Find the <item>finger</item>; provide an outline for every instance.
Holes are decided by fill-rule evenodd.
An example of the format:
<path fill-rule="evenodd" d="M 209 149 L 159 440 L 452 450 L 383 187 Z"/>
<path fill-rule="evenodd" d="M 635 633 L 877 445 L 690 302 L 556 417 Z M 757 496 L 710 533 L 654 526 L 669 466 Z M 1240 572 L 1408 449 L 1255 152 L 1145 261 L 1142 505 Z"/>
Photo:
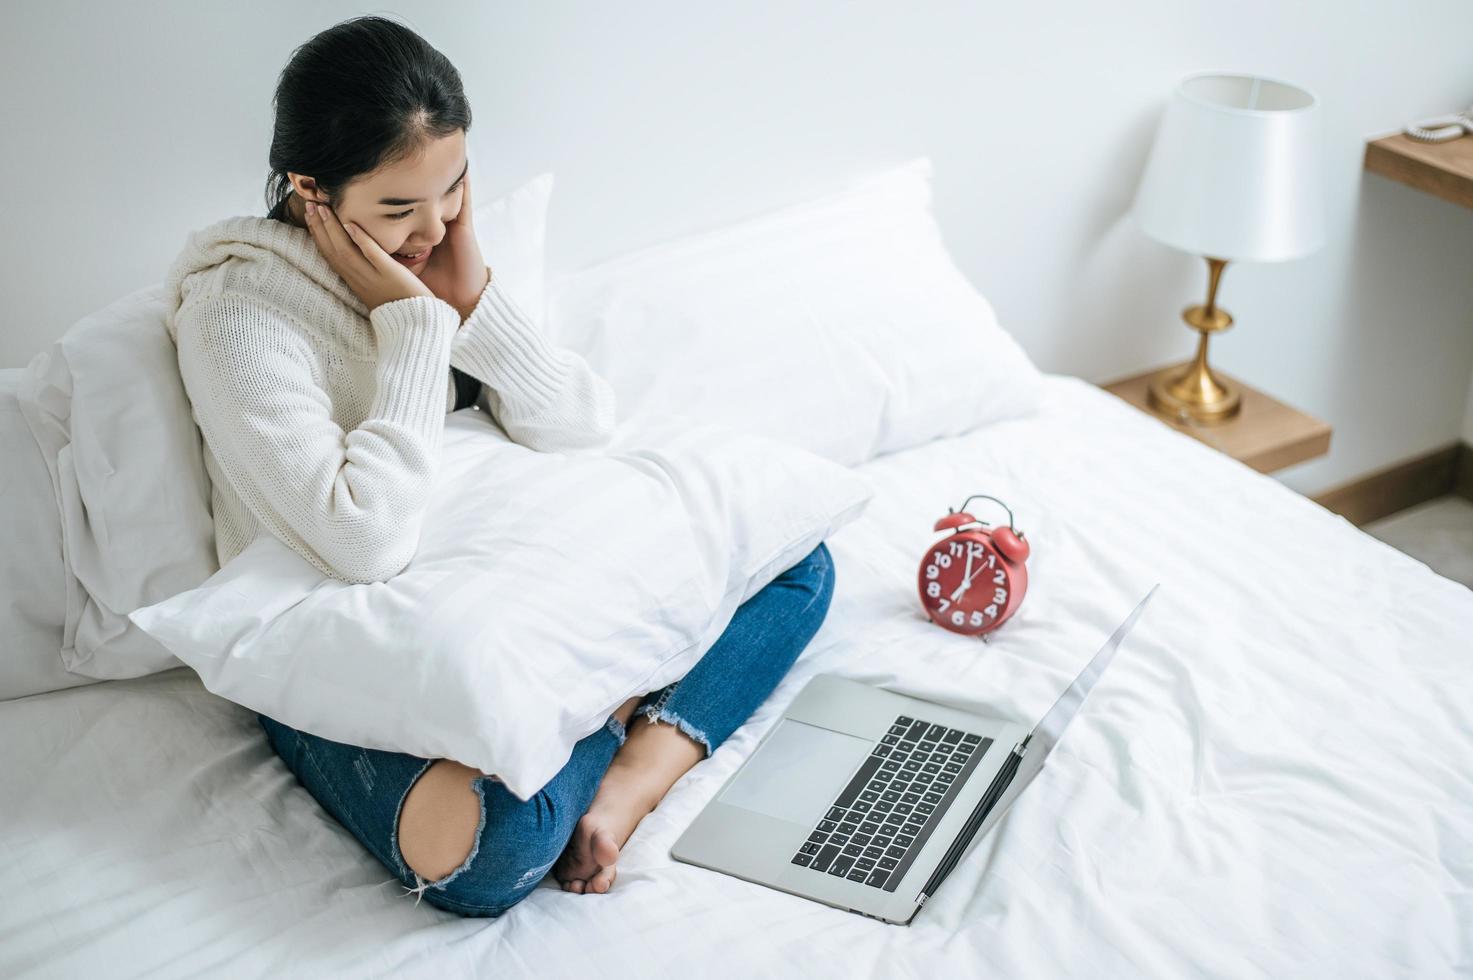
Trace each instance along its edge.
<path fill-rule="evenodd" d="M 455 217 L 447 223 L 448 233 L 458 233 L 459 229 L 470 228 L 472 224 L 471 211 L 472 207 L 469 188 L 470 173 L 468 169 L 461 182 L 462 196 L 461 206 Z"/>
<path fill-rule="evenodd" d="M 333 269 L 341 275 L 352 270 L 351 255 L 345 254 L 344 250 L 329 233 L 326 220 L 325 208 L 321 205 L 309 202 L 307 208 L 307 219 L 309 228 L 320 251 Z"/>
<path fill-rule="evenodd" d="M 332 255 L 332 244 L 323 231 L 322 217 L 315 203 L 308 201 L 304 208 L 307 227 L 319 249 L 328 255 Z"/>
<path fill-rule="evenodd" d="M 354 222 L 350 222 L 344 227 L 350 236 L 353 243 L 357 245 L 363 258 L 373 266 L 382 271 L 396 264 L 394 259 L 386 252 L 382 248 L 373 237 Z"/>
<path fill-rule="evenodd" d="M 351 221 L 341 225 L 344 234 L 354 248 L 359 260 L 367 263 L 371 266 L 376 264 L 369 245 L 372 241 L 371 236 L 366 235 L 357 224 Z"/>
<path fill-rule="evenodd" d="M 348 233 L 332 209 L 325 206 L 320 206 L 316 209 L 321 218 L 324 233 L 344 257 L 361 254 L 352 237 Z"/>

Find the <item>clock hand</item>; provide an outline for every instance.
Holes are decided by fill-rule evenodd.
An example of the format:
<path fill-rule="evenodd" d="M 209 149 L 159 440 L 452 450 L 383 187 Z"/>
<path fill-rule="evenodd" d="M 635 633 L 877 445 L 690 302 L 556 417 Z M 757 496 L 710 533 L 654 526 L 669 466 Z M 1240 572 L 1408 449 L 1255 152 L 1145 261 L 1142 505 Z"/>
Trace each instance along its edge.
<path fill-rule="evenodd" d="M 964 580 L 960 586 L 952 594 L 951 598 L 953 602 L 958 601 L 961 594 L 969 587 L 972 576 L 971 568 L 972 558 L 972 553 L 970 548 L 967 549 L 967 563 L 964 572 Z"/>
<path fill-rule="evenodd" d="M 953 601 L 957 601 L 961 593 L 968 589 L 973 579 L 982 573 L 986 569 L 979 567 L 978 570 L 970 575 L 966 576 L 962 584 L 952 596 Z"/>

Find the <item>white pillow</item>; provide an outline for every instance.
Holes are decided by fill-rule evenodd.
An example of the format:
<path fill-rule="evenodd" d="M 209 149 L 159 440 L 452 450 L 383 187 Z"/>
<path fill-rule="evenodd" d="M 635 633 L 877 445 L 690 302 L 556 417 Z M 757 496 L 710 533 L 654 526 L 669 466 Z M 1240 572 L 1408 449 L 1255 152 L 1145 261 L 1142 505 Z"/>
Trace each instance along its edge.
<path fill-rule="evenodd" d="M 217 569 L 208 485 L 198 434 L 179 375 L 175 349 L 165 329 L 166 291 L 162 284 L 135 291 L 77 322 L 30 362 L 18 393 L 19 405 L 48 469 L 60 521 L 66 609 L 59 653 L 66 670 L 98 679 L 129 678 L 180 666 L 180 662 L 126 620 L 126 612 L 198 584 Z"/>
<path fill-rule="evenodd" d="M 352 584 L 325 576 L 270 534 L 262 534 L 201 587 L 131 614 L 131 618 L 196 670 L 210 691 L 294 727 L 349 744 L 459 761 L 500 778 L 522 800 L 537 792 L 565 764 L 575 742 L 598 728 L 620 702 L 682 678 L 725 629 L 737 606 L 863 511 L 873 492 L 859 474 L 794 447 L 686 419 L 669 419 L 631 444 L 620 430 L 605 454 L 540 453 L 510 441 L 486 414 L 464 409 L 448 417 L 443 452 L 417 554 L 403 572 L 382 583 Z"/>
<path fill-rule="evenodd" d="M 847 465 L 1035 410 L 1042 377 L 1019 346 L 998 324 L 993 309 L 957 269 L 940 236 L 931 208 L 931 160 L 923 157 L 832 194 L 719 229 L 644 249 L 556 279 L 548 285 L 549 335 L 581 354 L 616 390 L 621 420 L 639 426 L 674 410 L 788 441 Z"/>
<path fill-rule="evenodd" d="M 472 179 L 478 202 L 473 211 L 473 226 L 486 263 L 492 267 L 496 280 L 524 312 L 540 324 L 545 318 L 545 251 L 547 212 L 556 177 L 550 172 L 542 174 L 500 197 L 487 201 L 484 196 L 486 184 L 472 161 Z"/>
<path fill-rule="evenodd" d="M 198 585 L 218 569 L 208 483 L 200 438 L 178 370 L 177 352 L 166 330 L 167 294 L 161 283 L 127 295 L 79 322 L 30 362 L 17 394 L 19 406 L 46 462 L 60 515 L 66 610 L 59 655 L 67 671 L 99 679 L 130 678 L 181 666 L 181 662 L 125 618 L 128 612 Z M 473 219 L 484 258 L 524 309 L 541 311 L 546 213 L 554 177 L 546 172 L 505 195 L 477 205 Z"/>
<path fill-rule="evenodd" d="M 61 526 L 48 470 L 16 402 L 16 390 L 25 373 L 24 369 L 0 370 L 0 488 L 5 523 L 0 529 L 0 701 L 96 682 L 67 672 L 58 656 L 66 613 L 65 594 L 58 587 L 63 580 Z"/>

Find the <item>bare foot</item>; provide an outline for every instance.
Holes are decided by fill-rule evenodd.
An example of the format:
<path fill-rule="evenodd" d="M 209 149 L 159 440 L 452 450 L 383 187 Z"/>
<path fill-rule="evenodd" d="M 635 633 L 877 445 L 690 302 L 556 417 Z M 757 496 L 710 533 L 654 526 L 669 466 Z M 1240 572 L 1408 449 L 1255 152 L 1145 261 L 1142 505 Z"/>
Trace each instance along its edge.
<path fill-rule="evenodd" d="M 621 842 L 617 841 L 610 830 L 598 825 L 597 819 L 590 819 L 590 812 L 584 814 L 554 868 L 554 874 L 559 880 L 563 890 L 581 894 L 587 892 L 604 893 L 611 887 L 617 872 L 616 866 Z"/>
<path fill-rule="evenodd" d="M 627 762 L 616 757 L 606 772 L 590 808 L 579 820 L 564 852 L 554 867 L 554 873 L 565 891 L 602 893 L 608 891 L 614 880 L 619 852 L 643 817 L 654 809 L 664 791 L 649 784 L 648 778 Z"/>
<path fill-rule="evenodd" d="M 652 811 L 676 780 L 706 755 L 703 747 L 670 724 L 653 725 L 643 716 L 628 728 L 627 737 L 603 778 L 588 811 L 579 819 L 573 834 L 553 870 L 564 891 L 579 893 L 606 893 L 614 882 L 619 852 L 644 816 Z"/>
<path fill-rule="evenodd" d="M 555 873 L 565 890 L 570 890 L 570 880 L 578 880 L 580 893 L 588 879 L 604 867 L 609 867 L 607 879 L 601 890 L 606 891 L 613 879 L 612 867 L 617 860 L 618 848 L 623 843 L 622 839 L 616 842 L 607 834 L 596 835 L 589 829 L 585 829 L 582 818 L 555 867 Z M 627 699 L 613 714 L 628 729 L 635 710 L 642 699 L 642 694 Z M 570 879 L 570 873 L 563 869 L 576 868 L 579 873 L 576 879 Z"/>

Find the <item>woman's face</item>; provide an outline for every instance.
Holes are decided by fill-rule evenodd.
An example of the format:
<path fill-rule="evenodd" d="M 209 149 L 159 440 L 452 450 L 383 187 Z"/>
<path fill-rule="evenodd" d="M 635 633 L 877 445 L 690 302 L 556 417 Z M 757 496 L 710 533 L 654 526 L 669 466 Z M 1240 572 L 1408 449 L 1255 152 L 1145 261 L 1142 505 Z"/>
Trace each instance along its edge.
<path fill-rule="evenodd" d="M 417 275 L 425 269 L 432 249 L 443 240 L 446 223 L 458 216 L 463 198 L 463 179 L 467 166 L 464 130 L 425 144 L 420 152 L 349 183 L 334 209 L 340 221 L 354 221 L 384 249 Z M 312 178 L 290 172 L 289 177 L 300 200 L 293 200 L 291 209 L 297 224 L 306 227 L 300 210 L 304 200 L 328 203 Z M 411 260 L 404 257 L 404 253 L 421 253 Z"/>

